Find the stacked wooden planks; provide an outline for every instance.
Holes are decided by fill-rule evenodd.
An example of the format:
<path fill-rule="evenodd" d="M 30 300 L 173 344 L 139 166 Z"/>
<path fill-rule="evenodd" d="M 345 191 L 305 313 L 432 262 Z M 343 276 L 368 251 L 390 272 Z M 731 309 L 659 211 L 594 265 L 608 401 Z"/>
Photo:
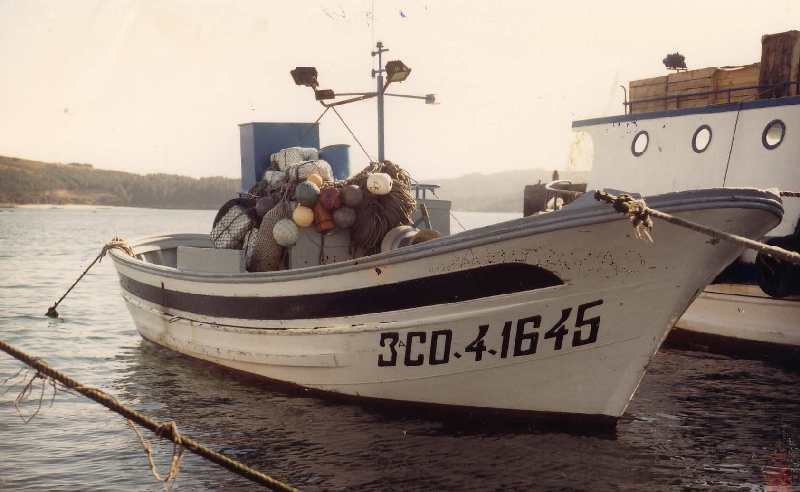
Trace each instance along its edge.
<path fill-rule="evenodd" d="M 752 87 L 758 85 L 759 63 L 733 69 L 723 69 L 715 67 L 684 71 L 659 77 L 630 81 L 630 113 L 637 113 L 698 107 L 752 99 L 757 96 L 757 88 L 740 89 L 744 87 Z M 741 88 L 738 90 L 730 90 L 734 88 Z"/>

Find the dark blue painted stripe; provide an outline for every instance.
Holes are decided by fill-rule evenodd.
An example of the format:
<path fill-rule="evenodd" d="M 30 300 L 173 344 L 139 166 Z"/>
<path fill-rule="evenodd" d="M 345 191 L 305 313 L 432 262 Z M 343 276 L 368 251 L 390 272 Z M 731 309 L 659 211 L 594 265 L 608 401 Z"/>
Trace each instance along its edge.
<path fill-rule="evenodd" d="M 563 284 L 562 280 L 554 273 L 541 267 L 522 263 L 503 263 L 389 284 L 330 293 L 271 297 L 237 297 L 188 293 L 162 288 L 139 282 L 120 274 L 120 283 L 123 289 L 140 298 L 164 307 L 207 316 L 246 319 L 271 320 L 311 319 L 358 315 L 407 309 L 476 299 L 505 294 L 534 290 Z M 376 276 L 381 274 L 380 268 L 376 268 Z"/>
<path fill-rule="evenodd" d="M 637 113 L 572 121 L 572 128 L 577 128 L 612 123 L 632 122 L 642 120 L 698 114 L 709 114 L 727 112 L 760 108 L 785 106 L 800 105 L 800 96 L 787 97 L 770 99 L 761 99 L 747 102 L 726 104 L 717 105 L 693 108 L 689 108 L 643 113 Z"/>

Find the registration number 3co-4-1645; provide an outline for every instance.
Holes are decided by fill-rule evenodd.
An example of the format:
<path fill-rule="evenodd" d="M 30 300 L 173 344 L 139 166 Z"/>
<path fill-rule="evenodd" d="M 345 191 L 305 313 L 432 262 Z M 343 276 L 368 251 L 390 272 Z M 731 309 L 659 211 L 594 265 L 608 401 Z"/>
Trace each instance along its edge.
<path fill-rule="evenodd" d="M 589 311 L 603 304 L 603 299 L 594 301 L 562 309 L 559 319 L 548 330 L 543 328 L 541 315 L 535 315 L 511 321 L 505 321 L 499 332 L 499 342 L 487 347 L 487 338 L 497 340 L 497 329 L 492 330 L 492 326 L 488 324 L 478 325 L 476 337 L 463 347 L 453 347 L 453 329 L 443 329 L 431 331 L 384 332 L 380 333 L 379 345 L 383 348 L 377 359 L 378 367 L 399 366 L 414 366 L 447 364 L 453 360 L 471 356 L 476 363 L 491 357 L 508 358 L 532 355 L 542 348 L 540 338 L 551 344 L 553 350 L 560 351 L 568 344 L 575 348 L 597 342 L 600 325 L 600 315 L 593 316 Z M 575 314 L 574 321 L 571 321 L 573 310 Z"/>

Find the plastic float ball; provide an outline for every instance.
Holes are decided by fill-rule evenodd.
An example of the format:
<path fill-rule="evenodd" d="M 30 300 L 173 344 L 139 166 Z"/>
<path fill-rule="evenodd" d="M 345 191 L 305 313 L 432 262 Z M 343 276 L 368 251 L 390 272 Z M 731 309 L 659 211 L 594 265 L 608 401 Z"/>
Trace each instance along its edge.
<path fill-rule="evenodd" d="M 302 205 L 298 205 L 295 209 L 292 215 L 292 219 L 297 226 L 302 227 L 308 227 L 313 224 L 314 220 L 314 213 L 312 209 L 308 207 Z"/>
<path fill-rule="evenodd" d="M 329 187 L 321 189 L 318 201 L 328 210 L 333 211 L 341 206 L 341 199 L 339 190 L 333 187 Z"/>
<path fill-rule="evenodd" d="M 256 212 L 259 217 L 263 217 L 266 212 L 270 210 L 275 206 L 275 202 L 271 196 L 266 196 L 258 199 L 256 203 Z"/>
<path fill-rule="evenodd" d="M 385 173 L 371 173 L 367 179 L 367 190 L 371 193 L 377 195 L 385 195 L 391 192 L 392 184 L 392 177 Z"/>
<path fill-rule="evenodd" d="M 335 228 L 335 224 L 331 214 L 319 201 L 314 207 L 315 222 L 316 222 L 319 231 L 323 232 L 331 230 Z"/>
<path fill-rule="evenodd" d="M 313 183 L 318 186 L 316 187 L 321 187 L 323 183 L 323 178 L 318 174 L 315 173 L 310 175 L 305 179 L 308 181 Z"/>
<path fill-rule="evenodd" d="M 295 187 L 295 199 L 304 206 L 311 207 L 317 202 L 320 190 L 318 186 L 309 181 L 304 181 Z"/>
<path fill-rule="evenodd" d="M 333 220 L 337 228 L 346 229 L 352 227 L 355 222 L 356 218 L 356 214 L 355 210 L 349 207 L 344 206 L 337 209 L 333 212 Z"/>
<path fill-rule="evenodd" d="M 297 225 L 291 219 L 282 219 L 277 222 L 273 228 L 273 236 L 275 240 L 280 246 L 289 247 L 295 244 L 298 238 L 298 233 L 299 233 Z"/>
<path fill-rule="evenodd" d="M 347 185 L 342 188 L 341 195 L 342 202 L 347 206 L 352 208 L 356 208 L 362 203 L 363 199 L 363 191 L 358 185 L 354 185 L 350 184 L 352 185 Z"/>

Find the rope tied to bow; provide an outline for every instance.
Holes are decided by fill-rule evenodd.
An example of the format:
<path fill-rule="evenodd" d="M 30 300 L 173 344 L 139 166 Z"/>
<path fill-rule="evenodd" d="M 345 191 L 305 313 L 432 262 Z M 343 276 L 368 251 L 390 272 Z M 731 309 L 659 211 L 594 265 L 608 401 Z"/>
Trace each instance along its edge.
<path fill-rule="evenodd" d="M 603 191 L 596 191 L 594 196 L 596 200 L 605 202 L 611 204 L 616 211 L 625 214 L 629 219 L 633 226 L 635 235 L 637 239 L 653 242 L 650 232 L 653 228 L 652 211 L 643 199 L 637 199 L 628 194 L 623 194 L 615 196 Z"/>
<path fill-rule="evenodd" d="M 629 216 L 634 227 L 644 227 L 647 232 L 652 226 L 652 217 L 658 218 L 675 225 L 686 228 L 713 238 L 717 242 L 721 240 L 733 243 L 745 248 L 761 252 L 796 265 L 800 265 L 800 254 L 780 247 L 767 244 L 741 236 L 722 231 L 700 224 L 648 207 L 644 200 L 636 199 L 624 194 L 617 196 L 601 191 L 596 191 L 594 196 L 596 200 L 612 204 L 615 210 Z M 652 239 L 648 233 L 646 238 Z"/>
<path fill-rule="evenodd" d="M 112 249 L 117 249 L 121 250 L 131 257 L 135 256 L 133 250 L 127 242 L 126 240 L 117 236 L 115 236 L 104 245 L 100 252 L 89 265 L 80 275 L 67 290 L 53 305 L 49 307 L 46 316 L 52 318 L 58 318 L 58 313 L 56 308 L 89 271 L 96 263 L 101 262 L 102 258 Z"/>

